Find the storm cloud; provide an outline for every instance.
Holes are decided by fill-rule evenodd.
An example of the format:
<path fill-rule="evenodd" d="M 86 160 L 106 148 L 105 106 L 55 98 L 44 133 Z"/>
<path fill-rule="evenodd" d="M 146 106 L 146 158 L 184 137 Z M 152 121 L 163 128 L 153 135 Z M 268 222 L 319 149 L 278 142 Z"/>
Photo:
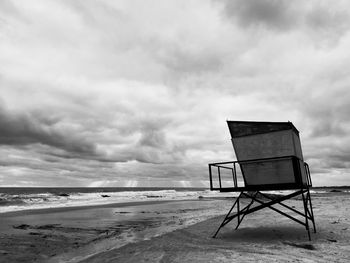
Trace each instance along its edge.
<path fill-rule="evenodd" d="M 68 152 L 76 153 L 82 156 L 86 155 L 95 155 L 96 148 L 94 144 L 84 140 L 84 138 L 80 136 L 73 136 L 70 130 L 55 128 L 55 124 L 60 120 L 41 119 L 31 114 L 19 113 L 11 113 L 7 111 L 2 107 L 0 107 L 0 124 L 1 128 L 0 133 L 0 144 L 7 145 L 25 145 L 38 143 L 51 146 L 62 149 Z"/>
<path fill-rule="evenodd" d="M 244 27 L 249 26 L 257 26 L 261 25 L 269 28 L 279 30 L 283 30 L 290 29 L 298 25 L 298 13 L 295 7 L 298 3 L 287 1 L 265 0 L 261 1 L 257 0 L 250 0 L 246 1 L 242 0 L 235 0 L 233 1 L 226 1 L 225 11 L 228 16 L 236 19 L 238 24 Z"/>
<path fill-rule="evenodd" d="M 40 0 L 25 2 L 7 0 L 0 2 L 0 185 L 28 186 L 208 186 L 207 163 L 235 159 L 226 123 L 227 119 L 238 120 L 292 121 L 300 132 L 305 159 L 310 164 L 314 185 L 332 185 L 349 184 L 350 113 L 350 78 L 348 72 L 350 65 L 350 46 L 349 5 L 346 1 L 276 1 L 272 0 L 196 1 L 52 1 Z"/>

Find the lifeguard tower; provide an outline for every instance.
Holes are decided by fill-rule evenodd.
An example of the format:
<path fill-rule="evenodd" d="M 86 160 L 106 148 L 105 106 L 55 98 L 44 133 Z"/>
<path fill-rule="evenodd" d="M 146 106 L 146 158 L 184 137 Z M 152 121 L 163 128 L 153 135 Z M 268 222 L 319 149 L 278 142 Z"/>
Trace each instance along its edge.
<path fill-rule="evenodd" d="M 250 214 L 264 208 L 269 208 L 278 213 L 306 227 L 309 239 L 311 240 L 309 225 L 310 220 L 316 233 L 314 217 L 309 189 L 312 185 L 309 168 L 307 163 L 303 161 L 303 157 L 299 135 L 298 131 L 291 122 L 263 122 L 241 121 L 227 121 L 232 140 L 233 147 L 236 155 L 237 161 L 214 163 L 209 164 L 210 189 L 222 192 L 240 192 L 234 203 L 213 237 L 216 237 L 221 228 L 237 217 L 237 229 L 246 215 Z M 301 195 L 304 211 L 300 211 L 282 202 Z M 270 191 L 273 190 L 289 190 L 287 194 L 281 195 L 270 195 L 261 191 Z M 251 201 L 245 207 L 241 208 L 241 198 L 247 198 Z M 283 211 L 272 205 L 279 205 L 285 208 Z M 293 212 L 293 216 L 285 211 Z M 237 212 L 233 212 L 235 206 Z"/>

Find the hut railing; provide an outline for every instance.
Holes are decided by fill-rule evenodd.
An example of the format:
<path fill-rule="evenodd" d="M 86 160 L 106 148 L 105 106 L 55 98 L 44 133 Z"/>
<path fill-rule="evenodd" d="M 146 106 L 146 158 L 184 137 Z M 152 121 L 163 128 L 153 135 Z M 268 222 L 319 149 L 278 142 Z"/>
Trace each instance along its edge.
<path fill-rule="evenodd" d="M 232 161 L 212 163 L 208 164 L 209 168 L 210 190 L 218 190 L 222 192 L 239 191 L 246 189 L 245 184 L 244 176 L 241 172 L 240 180 L 244 186 L 239 186 L 238 179 L 239 176 L 237 171 L 241 171 L 241 164 L 258 162 L 271 161 L 285 159 L 290 159 L 292 158 L 300 160 L 297 156 L 285 156 L 283 157 L 279 157 L 258 159 L 241 161 Z M 232 175 L 230 184 L 229 188 L 223 185 L 222 174 L 223 170 L 229 170 Z M 312 183 L 310 174 L 309 165 L 305 162 L 303 162 L 306 175 L 306 185 L 301 187 L 312 187 Z M 279 190 L 280 188 L 282 191 L 284 186 L 287 189 L 296 189 L 296 184 L 283 185 L 283 186 L 277 184 L 274 186 L 269 185 L 265 187 L 268 188 Z M 214 186 L 214 181 L 217 180 L 219 185 L 218 187 Z M 214 171 L 216 169 L 217 179 L 215 180 L 214 175 Z M 251 190 L 255 190 L 253 186 Z M 263 188 L 263 186 L 259 189 Z"/>

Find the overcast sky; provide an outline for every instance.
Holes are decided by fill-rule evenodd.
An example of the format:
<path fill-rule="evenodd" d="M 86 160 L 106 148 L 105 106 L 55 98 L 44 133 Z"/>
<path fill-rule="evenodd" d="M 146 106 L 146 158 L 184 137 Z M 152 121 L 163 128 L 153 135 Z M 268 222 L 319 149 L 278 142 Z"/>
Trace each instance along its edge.
<path fill-rule="evenodd" d="M 66 0 L 18 1 L 0 0 L 0 186 L 208 186 L 207 163 L 235 159 L 226 120 L 292 121 L 300 132 L 305 160 L 309 163 L 314 185 L 350 185 L 350 1 L 307 1 L 239 0 L 235 1 L 183 0 L 164 1 Z"/>

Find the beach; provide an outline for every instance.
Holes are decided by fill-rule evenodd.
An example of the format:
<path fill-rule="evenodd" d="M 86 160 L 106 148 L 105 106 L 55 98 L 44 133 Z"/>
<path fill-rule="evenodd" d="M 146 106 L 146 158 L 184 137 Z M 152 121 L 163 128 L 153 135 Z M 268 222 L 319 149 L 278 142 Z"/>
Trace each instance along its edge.
<path fill-rule="evenodd" d="M 323 194 L 312 194 L 317 233 L 311 233 L 312 241 L 308 240 L 307 233 L 304 227 L 268 209 L 261 210 L 246 217 L 238 230 L 234 230 L 236 222 L 231 222 L 223 228 L 215 239 L 212 237 L 235 198 L 219 197 L 205 197 L 183 200 L 155 200 L 75 207 L 39 209 L 9 212 L 1 214 L 0 235 L 0 262 L 350 262 L 350 194 L 346 192 L 328 192 Z M 302 206 L 302 200 L 294 199 L 287 203 L 299 210 Z"/>

